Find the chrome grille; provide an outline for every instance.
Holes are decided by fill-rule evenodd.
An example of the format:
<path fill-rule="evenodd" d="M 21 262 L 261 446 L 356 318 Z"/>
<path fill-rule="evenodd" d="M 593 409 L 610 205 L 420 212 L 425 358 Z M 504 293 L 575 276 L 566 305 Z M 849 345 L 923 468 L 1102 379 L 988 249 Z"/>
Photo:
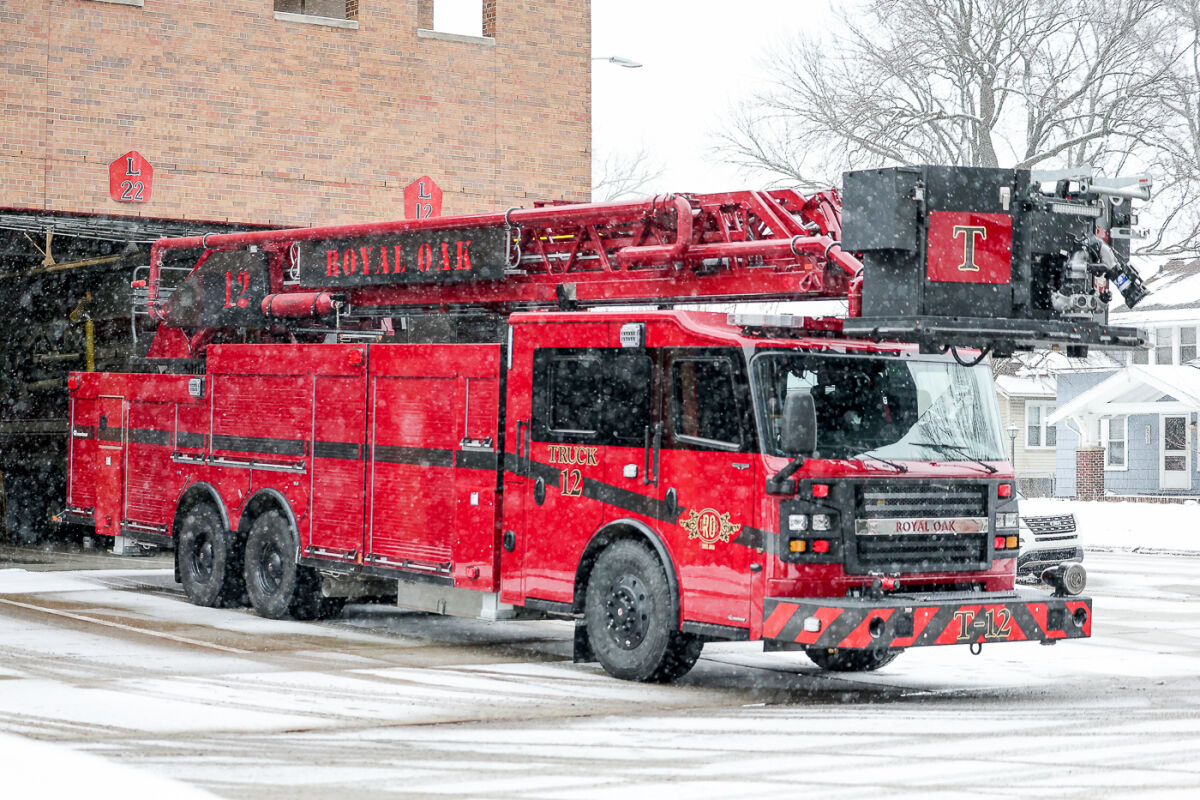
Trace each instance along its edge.
<path fill-rule="evenodd" d="M 874 536 L 857 538 L 859 562 L 864 565 L 891 568 L 901 568 L 912 571 L 927 571 L 952 567 L 965 567 L 983 561 L 986 557 L 986 540 L 983 534 L 961 534 L 957 535 L 931 534 L 926 535 Z"/>
<path fill-rule="evenodd" d="M 1073 514 L 1051 516 L 1022 517 L 1022 520 L 1032 533 L 1038 534 L 1073 533 L 1077 529 Z"/>
<path fill-rule="evenodd" d="M 859 487 L 856 492 L 858 515 L 863 518 L 928 517 L 946 518 L 957 517 L 987 517 L 986 485 L 926 483 L 927 482 L 879 486 Z"/>
<path fill-rule="evenodd" d="M 856 487 L 856 517 L 862 519 L 922 518 L 931 519 L 968 518 L 988 518 L 988 484 L 908 481 Z M 941 570 L 961 570 L 978 568 L 988 560 L 987 533 L 936 534 L 917 534 L 855 536 L 857 561 L 859 568 L 921 572 Z"/>

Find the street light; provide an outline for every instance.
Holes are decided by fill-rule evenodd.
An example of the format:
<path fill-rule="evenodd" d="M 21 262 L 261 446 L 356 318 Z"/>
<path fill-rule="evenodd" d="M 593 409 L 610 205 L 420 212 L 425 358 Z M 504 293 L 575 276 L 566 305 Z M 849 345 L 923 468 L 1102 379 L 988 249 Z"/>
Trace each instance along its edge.
<path fill-rule="evenodd" d="M 592 61 L 605 61 L 626 68 L 641 68 L 643 64 L 621 56 L 607 56 L 603 57 L 592 57 Z"/>

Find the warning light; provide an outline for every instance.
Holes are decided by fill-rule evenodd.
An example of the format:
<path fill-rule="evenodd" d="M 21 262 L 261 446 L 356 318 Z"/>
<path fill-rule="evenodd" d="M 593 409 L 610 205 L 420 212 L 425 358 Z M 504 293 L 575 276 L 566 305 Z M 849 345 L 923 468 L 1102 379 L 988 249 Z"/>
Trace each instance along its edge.
<path fill-rule="evenodd" d="M 812 488 L 812 496 L 816 498 L 824 498 L 828 497 L 830 489 L 829 485 L 821 484 L 814 484 Z"/>
<path fill-rule="evenodd" d="M 828 540 L 816 540 L 812 542 L 812 552 L 821 554 L 829 552 L 830 544 Z"/>
<path fill-rule="evenodd" d="M 1008 498 L 1012 496 L 1012 484 L 999 484 L 997 490 L 997 496 L 1000 498 Z"/>

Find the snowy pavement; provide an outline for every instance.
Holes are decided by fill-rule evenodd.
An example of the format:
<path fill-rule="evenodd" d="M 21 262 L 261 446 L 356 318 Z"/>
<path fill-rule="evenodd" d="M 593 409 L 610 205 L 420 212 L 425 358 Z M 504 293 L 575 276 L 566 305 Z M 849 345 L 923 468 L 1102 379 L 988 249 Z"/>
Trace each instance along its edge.
<path fill-rule="evenodd" d="M 1022 644 L 988 646 L 978 658 L 958 647 L 911 650 L 875 675 L 824 676 L 800 654 L 764 654 L 756 644 L 709 645 L 698 667 L 676 686 L 646 686 L 611 680 L 595 666 L 570 663 L 570 627 L 558 622 L 487 623 L 352 606 L 344 620 L 317 624 L 262 620 L 246 610 L 199 609 L 183 602 L 165 570 L 48 572 L 0 569 L 0 737 L 8 797 L 45 796 L 47 768 L 92 796 L 103 797 L 117 777 L 74 760 L 79 753 L 155 781 L 175 780 L 222 797 L 497 797 L 530 798 L 862 796 L 866 794 L 997 797 L 1193 796 L 1200 777 L 1200 564 L 1194 558 L 1116 553 L 1087 554 L 1096 611 L 1094 638 L 1050 647 Z M 134 781 L 121 797 L 171 796 L 160 791 L 138 794 Z"/>

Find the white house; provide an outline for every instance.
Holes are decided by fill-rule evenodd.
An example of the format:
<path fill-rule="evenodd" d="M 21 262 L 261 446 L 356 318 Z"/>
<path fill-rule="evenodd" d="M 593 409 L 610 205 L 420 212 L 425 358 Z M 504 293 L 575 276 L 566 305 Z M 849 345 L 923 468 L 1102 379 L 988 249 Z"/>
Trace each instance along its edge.
<path fill-rule="evenodd" d="M 997 394 L 1002 424 L 1006 435 L 1020 491 L 1027 496 L 1049 496 L 1055 493 L 1059 426 L 1049 421 L 1058 404 L 1058 376 L 1063 373 L 1111 373 L 1122 365 L 1105 353 L 1094 351 L 1085 359 L 1068 358 L 1059 352 L 1036 351 L 1018 354 L 995 365 Z"/>
<path fill-rule="evenodd" d="M 1080 376 L 1059 376 L 1057 409 L 1047 420 L 1059 427 L 1055 494 L 1068 497 L 1081 493 L 1076 479 L 1078 448 L 1093 448 L 1103 463 L 1103 488 L 1107 493 L 1137 495 L 1190 494 L 1200 492 L 1200 459 L 1197 455 L 1196 430 L 1200 405 L 1200 261 L 1170 261 L 1146 284 L 1151 293 L 1133 310 L 1121 307 L 1110 314 L 1110 325 L 1141 328 L 1149 334 L 1151 349 L 1120 354 L 1120 369 Z"/>

